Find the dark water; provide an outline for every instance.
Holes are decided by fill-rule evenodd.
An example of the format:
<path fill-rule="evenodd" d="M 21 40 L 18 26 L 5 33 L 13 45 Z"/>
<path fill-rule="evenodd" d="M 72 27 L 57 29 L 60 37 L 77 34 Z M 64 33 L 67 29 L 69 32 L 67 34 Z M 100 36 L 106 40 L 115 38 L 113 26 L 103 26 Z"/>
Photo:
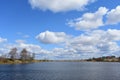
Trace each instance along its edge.
<path fill-rule="evenodd" d="M 0 65 L 0 80 L 120 80 L 120 63 L 118 63 L 96 62 L 92 63 L 94 62 L 45 62 L 43 63 L 24 64 L 10 65 L 6 64 L 8 65 Z"/>

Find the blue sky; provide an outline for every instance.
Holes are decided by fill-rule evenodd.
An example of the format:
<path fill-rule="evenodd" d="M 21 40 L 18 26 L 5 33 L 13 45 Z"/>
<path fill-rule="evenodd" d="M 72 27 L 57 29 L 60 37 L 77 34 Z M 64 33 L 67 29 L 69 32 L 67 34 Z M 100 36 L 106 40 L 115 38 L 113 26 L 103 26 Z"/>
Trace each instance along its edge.
<path fill-rule="evenodd" d="M 120 14 L 120 0 L 83 0 L 66 0 L 64 1 L 58 0 L 9 0 L 1 0 L 0 3 L 0 52 L 3 53 L 7 53 L 12 47 L 16 47 L 19 49 L 23 48 L 27 48 L 29 51 L 34 52 L 39 55 L 37 58 L 61 59 L 78 59 L 108 55 L 114 55 L 119 56 L 120 46 Z M 104 51 L 102 50 L 105 49 Z"/>

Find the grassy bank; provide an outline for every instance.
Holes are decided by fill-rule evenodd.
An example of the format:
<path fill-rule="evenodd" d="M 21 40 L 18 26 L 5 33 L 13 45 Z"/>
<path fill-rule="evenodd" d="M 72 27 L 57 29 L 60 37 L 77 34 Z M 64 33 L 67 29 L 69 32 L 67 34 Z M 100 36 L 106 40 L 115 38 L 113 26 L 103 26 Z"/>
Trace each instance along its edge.
<path fill-rule="evenodd" d="M 39 62 L 38 60 L 30 60 L 32 61 L 26 60 L 18 60 L 20 59 L 16 60 L 4 59 L 6 60 L 2 60 L 1 59 L 0 64 L 17 64 L 28 63 Z"/>
<path fill-rule="evenodd" d="M 51 62 L 53 60 L 22 60 L 18 59 L 14 60 L 8 59 L 2 59 L 1 61 L 0 59 L 0 64 L 18 64 L 31 63 L 44 62 Z"/>

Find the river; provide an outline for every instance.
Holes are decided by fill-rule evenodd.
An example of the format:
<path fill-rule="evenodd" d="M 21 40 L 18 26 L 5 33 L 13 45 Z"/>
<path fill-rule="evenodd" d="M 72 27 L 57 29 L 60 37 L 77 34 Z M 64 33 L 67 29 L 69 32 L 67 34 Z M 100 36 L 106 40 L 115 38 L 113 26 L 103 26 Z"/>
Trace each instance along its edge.
<path fill-rule="evenodd" d="M 40 62 L 42 63 L 38 63 L 22 64 L 1 64 L 0 67 L 0 80 L 120 80 L 120 63 L 114 62 Z"/>

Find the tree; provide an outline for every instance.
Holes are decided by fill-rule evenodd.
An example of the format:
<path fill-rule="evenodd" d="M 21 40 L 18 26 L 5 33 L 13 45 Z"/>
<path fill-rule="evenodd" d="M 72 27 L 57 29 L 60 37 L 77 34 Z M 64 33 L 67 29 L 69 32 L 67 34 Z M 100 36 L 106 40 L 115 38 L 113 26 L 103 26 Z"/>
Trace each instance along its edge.
<path fill-rule="evenodd" d="M 10 52 L 9 53 L 11 61 L 12 59 L 13 61 L 16 57 L 17 53 L 17 48 L 12 48 Z"/>
<path fill-rule="evenodd" d="M 35 57 L 35 53 L 34 54 L 33 52 L 31 57 L 33 61 Z"/>
<path fill-rule="evenodd" d="M 120 57 L 118 57 L 118 61 L 120 62 Z"/>
<path fill-rule="evenodd" d="M 27 60 L 28 56 L 27 53 L 28 55 L 28 51 L 24 48 L 21 52 L 20 54 L 21 60 Z"/>
<path fill-rule="evenodd" d="M 6 54 L 2 54 L 0 57 L 0 62 L 2 62 L 6 63 L 7 61 L 6 57 L 7 59 L 7 55 Z"/>

